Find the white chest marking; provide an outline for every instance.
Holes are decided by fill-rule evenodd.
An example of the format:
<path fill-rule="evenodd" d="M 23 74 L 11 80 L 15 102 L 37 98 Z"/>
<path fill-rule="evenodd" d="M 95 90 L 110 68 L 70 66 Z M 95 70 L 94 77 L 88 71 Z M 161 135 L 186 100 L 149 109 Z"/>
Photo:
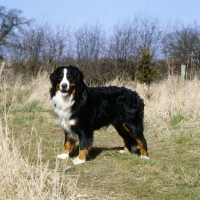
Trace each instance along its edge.
<path fill-rule="evenodd" d="M 60 91 L 57 91 L 55 96 L 52 99 L 52 100 L 56 106 L 54 110 L 57 115 L 59 124 L 60 124 L 63 129 L 67 131 L 70 137 L 74 137 L 75 133 L 71 130 L 71 125 L 75 125 L 75 123 L 76 123 L 74 119 L 70 119 L 71 113 L 71 109 L 74 103 L 73 96 L 74 95 L 66 96 L 68 97 L 63 97 Z"/>

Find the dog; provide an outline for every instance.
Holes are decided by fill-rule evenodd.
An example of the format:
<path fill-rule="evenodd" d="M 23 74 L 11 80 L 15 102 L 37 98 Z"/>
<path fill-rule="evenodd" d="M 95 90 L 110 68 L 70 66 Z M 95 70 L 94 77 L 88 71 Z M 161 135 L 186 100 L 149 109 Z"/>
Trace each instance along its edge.
<path fill-rule="evenodd" d="M 146 140 L 143 134 L 144 102 L 135 91 L 132 91 L 124 87 L 111 86 L 107 87 L 88 87 L 84 81 L 84 75 L 77 67 L 71 66 L 60 66 L 50 76 L 51 87 L 50 90 L 50 96 L 55 106 L 55 112 L 57 115 L 58 122 L 64 132 L 65 136 L 64 149 L 62 153 L 57 156 L 57 158 L 64 159 L 68 159 L 70 153 L 75 145 L 76 141 L 79 140 L 79 154 L 73 161 L 74 164 L 80 164 L 85 162 L 88 154 L 92 147 L 93 139 L 93 131 L 111 125 L 113 125 L 117 132 L 122 138 L 124 142 L 124 149 L 120 151 L 121 153 L 135 151 L 139 147 L 141 157 L 148 159 L 147 144 Z"/>

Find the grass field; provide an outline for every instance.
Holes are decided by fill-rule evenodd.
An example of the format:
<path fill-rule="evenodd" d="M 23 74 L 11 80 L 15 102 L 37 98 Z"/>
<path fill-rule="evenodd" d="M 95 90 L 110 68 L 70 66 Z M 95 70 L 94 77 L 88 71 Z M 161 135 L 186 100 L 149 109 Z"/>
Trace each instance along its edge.
<path fill-rule="evenodd" d="M 57 160 L 56 155 L 62 151 L 64 136 L 56 121 L 52 105 L 49 99 L 49 86 L 48 77 L 45 73 L 25 86 L 17 82 L 13 88 L 5 83 L 0 89 L 0 152 L 1 156 L 0 161 L 0 199 L 92 199 L 96 200 L 100 199 L 133 200 L 137 199 L 141 200 L 146 199 L 158 200 L 163 199 L 189 199 L 196 200 L 200 199 L 200 132 L 199 128 L 200 124 L 200 81 L 196 80 L 190 81 L 183 81 L 175 77 L 171 77 L 160 83 L 151 85 L 151 97 L 149 100 L 145 98 L 145 86 L 128 81 L 116 80 L 105 85 L 123 85 L 137 91 L 142 96 L 145 101 L 145 134 L 148 144 L 150 160 L 143 160 L 136 154 L 120 154 L 118 151 L 124 146 L 122 140 L 117 134 L 113 128 L 109 127 L 95 132 L 93 148 L 86 163 L 75 166 L 72 163 L 72 159 L 78 154 L 78 148 L 72 152 L 71 157 L 68 161 Z"/>

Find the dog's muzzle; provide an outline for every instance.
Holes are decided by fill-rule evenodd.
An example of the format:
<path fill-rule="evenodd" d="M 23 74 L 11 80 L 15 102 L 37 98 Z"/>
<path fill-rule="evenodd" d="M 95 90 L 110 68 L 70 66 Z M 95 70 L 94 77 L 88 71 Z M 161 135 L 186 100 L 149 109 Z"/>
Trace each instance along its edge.
<path fill-rule="evenodd" d="M 69 93 L 69 88 L 67 84 L 65 83 L 62 84 L 60 89 L 61 89 L 62 96 L 67 96 Z"/>

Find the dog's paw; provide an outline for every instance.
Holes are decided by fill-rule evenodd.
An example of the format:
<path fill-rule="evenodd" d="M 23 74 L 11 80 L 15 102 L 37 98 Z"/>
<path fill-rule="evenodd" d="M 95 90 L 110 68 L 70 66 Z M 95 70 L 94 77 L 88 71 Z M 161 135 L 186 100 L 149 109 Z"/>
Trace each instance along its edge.
<path fill-rule="evenodd" d="M 147 156 L 145 156 L 141 155 L 142 160 L 143 159 L 149 160 L 151 159 Z"/>
<path fill-rule="evenodd" d="M 69 154 L 60 154 L 56 156 L 58 157 L 56 158 L 63 159 L 68 159 L 69 158 Z"/>
<path fill-rule="evenodd" d="M 86 160 L 82 160 L 77 157 L 78 158 L 73 159 L 73 162 L 75 165 L 84 163 L 85 161 L 86 163 Z"/>
<path fill-rule="evenodd" d="M 129 153 L 129 151 L 126 147 L 122 150 L 119 150 L 119 153 Z"/>

